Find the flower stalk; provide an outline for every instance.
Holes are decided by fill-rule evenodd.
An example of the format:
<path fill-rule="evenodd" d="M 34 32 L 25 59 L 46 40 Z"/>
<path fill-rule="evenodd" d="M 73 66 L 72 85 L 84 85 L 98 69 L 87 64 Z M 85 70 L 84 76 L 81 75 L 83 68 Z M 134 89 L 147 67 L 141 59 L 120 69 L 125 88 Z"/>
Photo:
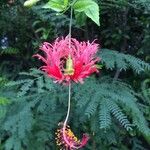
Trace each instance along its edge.
<path fill-rule="evenodd" d="M 70 145 L 69 141 L 67 140 L 66 133 L 66 128 L 69 116 L 70 112 L 71 104 L 71 83 L 69 83 L 69 89 L 68 102 L 68 108 L 67 113 L 63 126 L 63 137 L 67 145 Z"/>
<path fill-rule="evenodd" d="M 72 6 L 71 5 L 70 17 L 69 30 L 69 48 L 71 48 L 71 40 L 72 28 L 72 22 L 73 10 Z"/>
<path fill-rule="evenodd" d="M 83 134 L 82 140 L 78 140 L 78 139 L 71 130 L 67 123 L 69 118 L 71 106 L 71 85 L 72 81 L 73 81 L 77 83 L 83 83 L 85 78 L 89 77 L 92 73 L 99 72 L 98 68 L 96 63 L 100 61 L 100 58 L 95 56 L 98 50 L 98 44 L 96 44 L 94 40 L 91 44 L 88 40 L 88 42 L 80 42 L 74 38 L 71 37 L 72 28 L 73 4 L 71 4 L 70 22 L 69 25 L 69 34 L 67 37 L 63 38 L 57 38 L 52 44 L 47 42 L 42 43 L 44 44 L 39 48 L 45 53 L 44 57 L 39 54 L 34 55 L 34 57 L 37 57 L 45 63 L 42 67 L 41 65 L 41 70 L 45 72 L 50 78 L 53 78 L 55 83 L 63 83 L 63 84 L 68 86 L 69 90 L 68 97 L 68 105 L 67 114 L 63 123 L 61 123 L 60 129 L 57 130 L 56 135 L 57 136 L 56 141 L 57 145 L 61 146 L 64 149 L 72 150 L 81 148 L 82 147 L 86 145 L 88 140 L 89 140 L 89 136 L 87 134 Z"/>

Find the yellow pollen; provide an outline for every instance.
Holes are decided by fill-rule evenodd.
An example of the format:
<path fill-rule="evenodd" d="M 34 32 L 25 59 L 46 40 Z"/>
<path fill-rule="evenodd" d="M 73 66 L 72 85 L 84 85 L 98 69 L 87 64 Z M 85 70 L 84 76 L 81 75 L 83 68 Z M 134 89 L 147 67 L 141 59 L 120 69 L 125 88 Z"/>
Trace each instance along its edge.
<path fill-rule="evenodd" d="M 73 75 L 74 74 L 73 61 L 70 55 L 69 55 L 66 61 L 66 69 L 64 69 L 64 75 Z"/>

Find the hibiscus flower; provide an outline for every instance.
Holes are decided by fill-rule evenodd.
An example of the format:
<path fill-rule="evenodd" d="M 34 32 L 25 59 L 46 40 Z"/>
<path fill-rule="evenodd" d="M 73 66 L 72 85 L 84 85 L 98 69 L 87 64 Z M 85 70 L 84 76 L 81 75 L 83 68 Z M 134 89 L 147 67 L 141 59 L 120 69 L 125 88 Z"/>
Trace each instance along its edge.
<path fill-rule="evenodd" d="M 72 150 L 81 148 L 86 145 L 89 139 L 89 138 L 88 134 L 83 134 L 82 140 L 79 140 L 74 134 L 71 130 L 69 126 L 66 126 L 65 131 L 64 131 L 63 127 L 57 130 L 56 135 L 56 144 L 61 147 L 62 150 Z"/>
<path fill-rule="evenodd" d="M 86 78 L 95 72 L 98 72 L 98 68 L 96 64 L 101 59 L 95 56 L 98 50 L 98 44 L 97 44 L 93 41 L 92 43 L 88 42 L 80 42 L 75 39 L 76 38 L 71 38 L 71 42 L 68 37 L 64 37 L 66 38 L 58 38 L 51 44 L 47 42 L 44 42 L 40 48 L 40 50 L 44 51 L 45 55 L 43 57 L 39 54 L 34 55 L 34 57 L 37 57 L 45 63 L 41 68 L 44 72 L 46 72 L 49 77 L 53 78 L 55 82 L 61 83 L 63 82 L 68 83 L 71 81 L 83 83 L 83 79 Z M 71 43 L 69 46 L 69 42 Z"/>
<path fill-rule="evenodd" d="M 83 83 L 85 78 L 89 77 L 92 73 L 98 72 L 98 65 L 95 64 L 100 61 L 100 58 L 95 56 L 98 50 L 98 44 L 97 44 L 93 41 L 92 43 L 88 42 L 80 42 L 78 41 L 74 38 L 69 38 L 68 36 L 64 38 L 58 38 L 51 44 L 47 42 L 44 42 L 40 48 L 44 53 L 45 55 L 43 56 L 39 54 L 35 54 L 34 57 L 37 57 L 44 62 L 44 64 L 41 68 L 48 76 L 54 79 L 54 82 L 59 83 L 64 83 L 69 85 L 69 91 L 68 110 L 67 115 L 65 121 L 62 125 L 62 127 L 57 130 L 56 135 L 57 136 L 56 141 L 57 145 L 59 145 L 64 150 L 64 148 L 67 150 L 72 150 L 81 148 L 86 145 L 87 141 L 89 140 L 89 136 L 87 134 L 83 134 L 82 140 L 78 140 L 77 138 L 71 130 L 67 123 L 70 111 L 70 105 L 71 81 L 73 81 L 77 83 Z"/>

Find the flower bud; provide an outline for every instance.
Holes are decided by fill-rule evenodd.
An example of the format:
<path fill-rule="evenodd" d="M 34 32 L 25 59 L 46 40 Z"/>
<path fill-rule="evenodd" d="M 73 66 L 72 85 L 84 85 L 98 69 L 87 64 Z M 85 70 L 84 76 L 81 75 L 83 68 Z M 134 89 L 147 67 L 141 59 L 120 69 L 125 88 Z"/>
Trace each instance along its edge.
<path fill-rule="evenodd" d="M 39 0 L 28 0 L 24 2 L 24 7 L 31 7 L 36 4 Z"/>

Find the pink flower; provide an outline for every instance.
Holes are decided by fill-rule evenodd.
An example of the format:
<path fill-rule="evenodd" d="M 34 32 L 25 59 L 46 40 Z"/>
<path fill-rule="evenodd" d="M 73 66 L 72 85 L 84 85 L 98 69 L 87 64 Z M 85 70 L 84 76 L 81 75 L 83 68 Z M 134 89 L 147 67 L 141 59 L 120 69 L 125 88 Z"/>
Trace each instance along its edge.
<path fill-rule="evenodd" d="M 95 72 L 99 72 L 96 63 L 101 59 L 95 56 L 98 50 L 98 44 L 86 42 L 80 42 L 73 38 L 71 38 L 71 44 L 69 47 L 69 39 L 70 38 L 67 37 L 63 38 L 57 38 L 54 42 L 53 44 L 46 42 L 39 48 L 46 53 L 44 57 L 38 54 L 37 54 L 33 56 L 37 57 L 42 60 L 45 64 L 41 68 L 43 71 L 47 73 L 49 77 L 53 78 L 56 82 L 60 83 L 64 82 L 67 83 L 71 81 L 83 83 L 83 79 L 86 78 Z"/>
<path fill-rule="evenodd" d="M 56 144 L 62 148 L 62 149 L 71 150 L 77 149 L 81 148 L 86 145 L 89 139 L 89 136 L 87 134 L 83 134 L 82 140 L 81 141 L 79 140 L 78 139 L 71 130 L 69 126 L 68 125 L 65 129 L 65 133 L 64 134 L 63 128 L 58 129 L 56 133 Z"/>

